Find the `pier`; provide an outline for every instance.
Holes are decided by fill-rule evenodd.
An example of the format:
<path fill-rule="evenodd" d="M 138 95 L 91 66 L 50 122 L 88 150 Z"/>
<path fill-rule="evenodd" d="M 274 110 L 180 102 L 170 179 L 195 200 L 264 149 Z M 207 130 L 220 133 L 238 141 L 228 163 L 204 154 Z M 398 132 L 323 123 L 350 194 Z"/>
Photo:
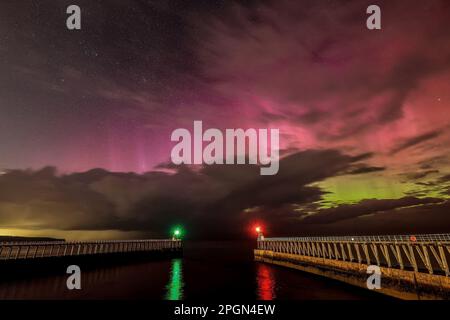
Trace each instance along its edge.
<path fill-rule="evenodd" d="M 381 289 L 376 289 L 381 293 L 403 299 L 450 299 L 450 275 L 448 263 L 450 256 L 450 234 L 366 236 L 317 237 L 265 238 L 259 234 L 254 256 L 256 261 L 274 264 L 292 268 L 341 281 L 367 289 L 368 265 L 375 265 L 379 267 L 381 272 Z"/>
<path fill-rule="evenodd" d="M 156 240 L 150 239 L 145 240 L 119 240 L 71 242 L 61 241 L 48 241 L 0 242 L 0 263 L 7 261 L 23 261 L 49 258 L 68 257 L 73 257 L 77 256 L 82 257 L 89 257 L 109 255 L 124 255 L 132 253 L 146 253 L 181 252 L 183 246 L 181 240 L 177 239 L 160 239 Z"/>

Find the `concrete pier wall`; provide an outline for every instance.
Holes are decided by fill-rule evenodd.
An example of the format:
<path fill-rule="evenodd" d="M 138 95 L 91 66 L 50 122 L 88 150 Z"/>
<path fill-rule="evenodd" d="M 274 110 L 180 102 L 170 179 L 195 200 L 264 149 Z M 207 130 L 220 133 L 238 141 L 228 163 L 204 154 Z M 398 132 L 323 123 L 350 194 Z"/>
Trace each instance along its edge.
<path fill-rule="evenodd" d="M 264 262 L 291 268 L 341 281 L 353 285 L 367 289 L 366 281 L 368 277 L 367 270 L 368 265 L 363 263 L 344 261 L 293 254 L 281 253 L 268 250 L 261 250 L 255 249 L 254 256 L 256 261 Z M 384 267 L 380 267 L 381 273 L 381 289 L 376 289 L 377 292 L 401 299 L 410 300 L 450 299 L 450 278 L 445 276 Z"/>

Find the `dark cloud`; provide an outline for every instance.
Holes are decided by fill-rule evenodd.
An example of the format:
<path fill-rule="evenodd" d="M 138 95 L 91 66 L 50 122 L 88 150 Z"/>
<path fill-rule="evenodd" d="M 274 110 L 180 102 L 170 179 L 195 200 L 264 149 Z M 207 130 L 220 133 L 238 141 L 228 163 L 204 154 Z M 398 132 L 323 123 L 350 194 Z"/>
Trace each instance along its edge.
<path fill-rule="evenodd" d="M 241 230 L 236 230 L 235 225 L 246 225 L 250 219 L 263 218 L 274 224 L 282 217 L 279 223 L 287 223 L 286 216 L 295 217 L 292 213 L 292 206 L 307 205 L 320 200 L 323 193 L 322 189 L 309 185 L 349 170 L 363 157 L 348 156 L 334 150 L 313 151 L 309 150 L 288 155 L 280 161 L 280 170 L 276 176 L 261 176 L 258 165 L 221 165 L 205 166 L 199 169 L 185 166 L 176 167 L 174 173 L 153 171 L 144 174 L 111 172 L 101 169 L 94 169 L 86 172 L 61 175 L 57 175 L 55 168 L 48 167 L 38 171 L 11 170 L 0 176 L 0 221 L 4 227 L 11 228 L 78 230 L 108 230 L 143 231 L 149 234 L 157 234 L 165 231 L 170 224 L 182 223 L 196 236 L 229 236 L 241 234 Z M 276 212 L 281 211 L 269 216 L 268 212 Z"/>
<path fill-rule="evenodd" d="M 378 214 L 383 213 L 390 212 L 393 210 L 413 206 L 435 203 L 441 203 L 443 199 L 431 198 L 404 197 L 399 199 L 384 199 L 380 200 L 376 199 L 368 199 L 352 205 L 341 205 L 335 208 L 320 210 L 315 214 L 307 217 L 302 221 L 306 223 L 322 224 L 326 224 L 348 219 L 356 218 L 361 216 Z"/>
<path fill-rule="evenodd" d="M 382 214 L 369 215 L 353 219 L 348 219 L 325 225 L 311 229 L 323 234 L 353 234 L 357 235 L 372 234 L 409 234 L 432 233 L 448 233 L 448 227 L 450 224 L 450 216 L 448 213 L 450 209 L 450 203 L 447 199 L 440 202 L 425 204 L 409 207 L 399 208 L 386 211 Z"/>
<path fill-rule="evenodd" d="M 373 166 L 375 167 L 360 167 L 353 170 L 348 173 L 351 174 L 362 174 L 376 172 L 383 171 L 387 168 L 383 167 L 379 167 Z"/>
<path fill-rule="evenodd" d="M 418 180 L 426 177 L 430 175 L 435 173 L 439 173 L 439 170 L 427 170 L 423 171 L 414 173 L 407 174 L 407 177 L 412 180 Z"/>
<path fill-rule="evenodd" d="M 368 159 L 374 156 L 374 153 L 370 152 L 365 152 L 367 153 L 363 153 L 352 157 L 353 161 L 360 161 Z"/>
<path fill-rule="evenodd" d="M 439 183 L 443 183 L 450 182 L 450 174 L 446 174 L 448 175 L 445 175 L 441 177 L 436 181 Z"/>
<path fill-rule="evenodd" d="M 450 202 L 446 200 L 430 198 L 420 199 L 413 197 L 407 197 L 400 199 L 364 200 L 353 205 L 342 205 L 336 208 L 326 209 L 309 208 L 304 212 L 285 207 L 282 215 L 278 215 L 279 219 L 268 225 L 270 234 L 289 236 L 304 236 L 313 235 L 317 236 L 332 235 L 365 235 L 435 233 L 447 233 L 450 220 L 448 213 L 450 209 Z M 278 213 L 269 211 L 269 215 Z M 370 209 L 373 204 L 376 209 Z M 333 213 L 339 217 L 334 218 Z"/>
<path fill-rule="evenodd" d="M 407 139 L 402 142 L 392 150 L 391 149 L 391 154 L 394 154 L 409 148 L 417 145 L 423 142 L 431 140 L 437 137 L 442 134 L 442 130 L 436 130 L 434 131 L 429 132 Z"/>

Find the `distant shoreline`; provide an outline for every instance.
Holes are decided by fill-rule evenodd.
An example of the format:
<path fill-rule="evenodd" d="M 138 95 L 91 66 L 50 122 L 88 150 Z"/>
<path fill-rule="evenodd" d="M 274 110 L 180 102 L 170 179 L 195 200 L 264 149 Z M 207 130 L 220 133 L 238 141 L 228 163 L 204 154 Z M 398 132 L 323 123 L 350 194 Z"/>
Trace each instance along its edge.
<path fill-rule="evenodd" d="M 14 236 L 1 236 L 0 234 L 0 242 L 11 242 L 30 241 L 65 241 L 65 239 L 60 239 L 48 237 L 34 237 Z"/>

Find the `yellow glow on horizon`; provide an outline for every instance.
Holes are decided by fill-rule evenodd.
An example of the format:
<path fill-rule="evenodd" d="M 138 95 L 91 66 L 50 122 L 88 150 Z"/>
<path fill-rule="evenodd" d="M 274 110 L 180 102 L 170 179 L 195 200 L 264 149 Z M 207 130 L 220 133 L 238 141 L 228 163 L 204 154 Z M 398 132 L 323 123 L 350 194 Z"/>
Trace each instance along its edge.
<path fill-rule="evenodd" d="M 0 228 L 0 236 L 8 236 L 31 237 L 46 237 L 62 239 L 69 241 L 103 240 L 110 240 L 117 239 L 115 240 L 131 239 L 144 238 L 144 236 L 141 232 L 133 231 L 107 230 L 64 230 L 48 229 L 34 230 L 26 229 L 4 228 Z"/>

